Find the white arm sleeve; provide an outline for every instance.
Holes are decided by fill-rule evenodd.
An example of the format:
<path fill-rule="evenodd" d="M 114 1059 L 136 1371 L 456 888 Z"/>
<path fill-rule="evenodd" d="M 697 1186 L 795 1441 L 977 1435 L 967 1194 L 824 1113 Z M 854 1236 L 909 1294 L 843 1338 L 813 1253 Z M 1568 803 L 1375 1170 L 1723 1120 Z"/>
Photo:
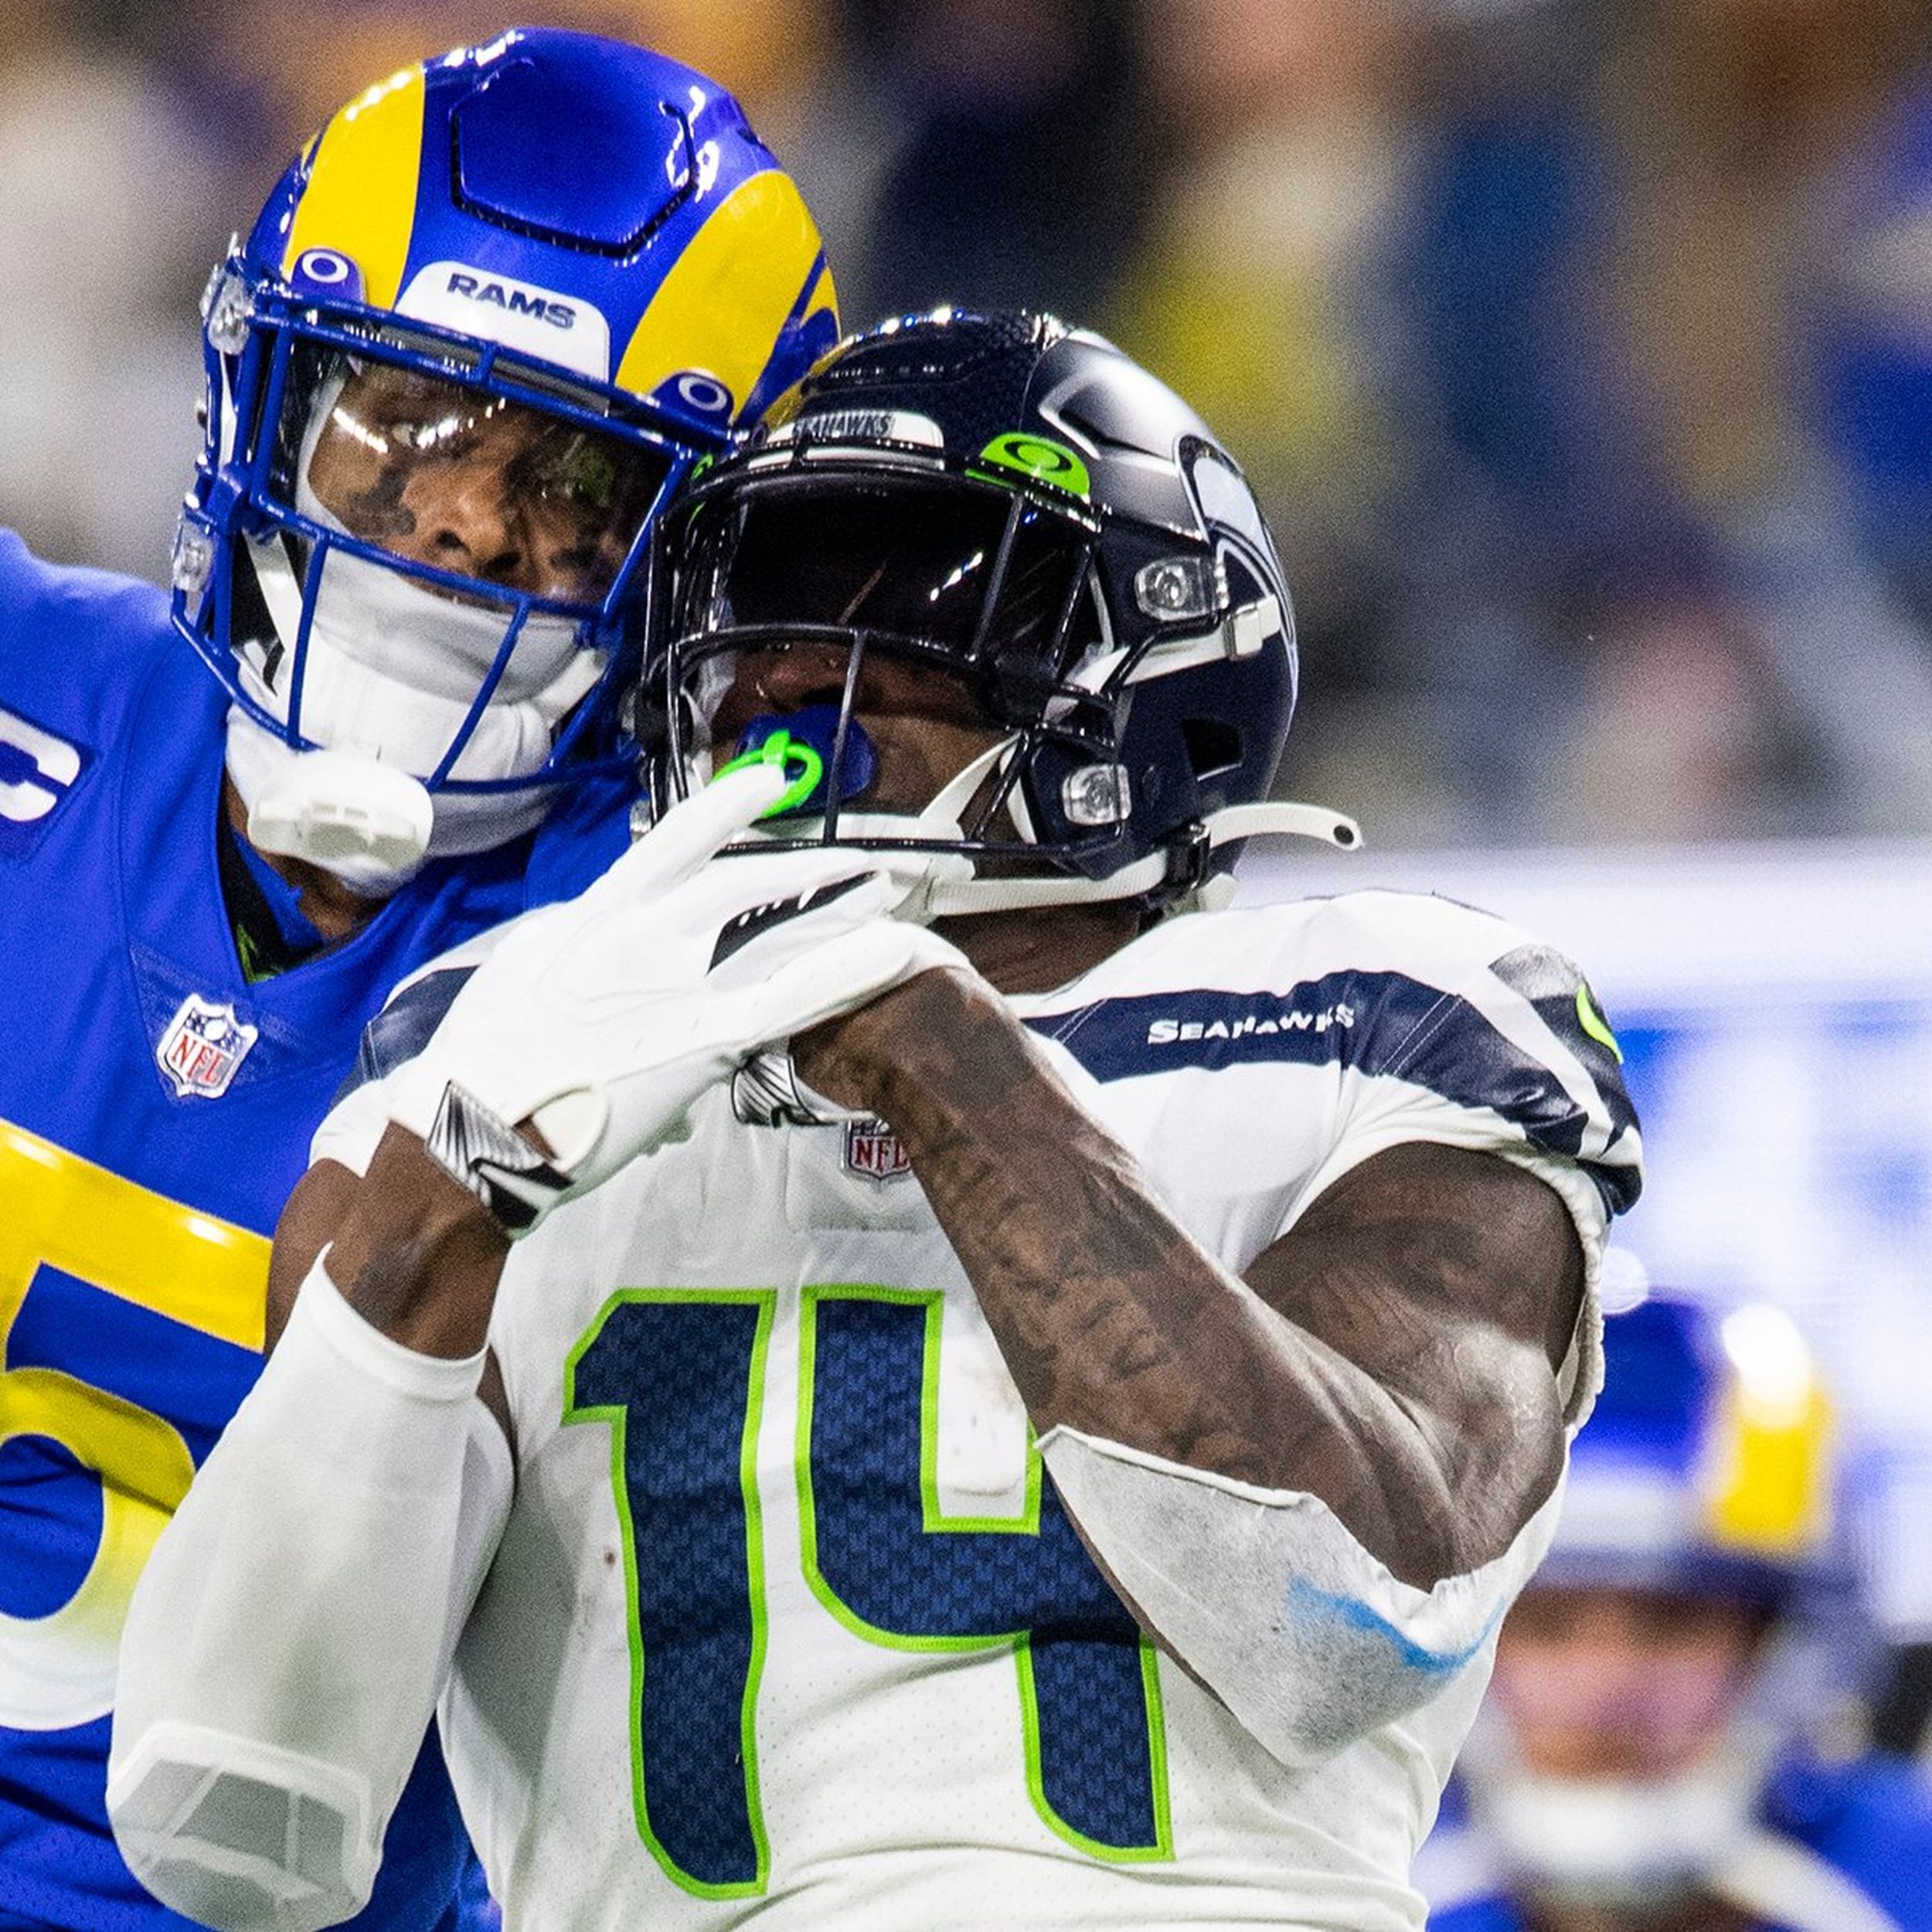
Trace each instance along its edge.
<path fill-rule="evenodd" d="M 1398 1580 L 1317 1498 L 1305 1492 L 1268 1489 L 1196 1470 L 1062 1426 L 1042 1437 L 1039 1448 L 1064 1503 L 1100 1557 L 1155 1630 L 1260 1743 L 1288 1766 L 1309 1767 L 1423 1705 L 1470 1668 L 1484 1668 L 1500 1619 L 1547 1549 L 1561 1502 L 1561 1482 L 1505 1553 L 1471 1573 L 1444 1579 L 1427 1592 Z"/>
<path fill-rule="evenodd" d="M 342 1300 L 318 1259 L 303 1286 L 282 1341 L 162 1535 L 134 1596 L 122 1642 L 107 1803 L 122 1853 L 140 1882 L 179 1913 L 227 1932 L 308 1932 L 353 1916 L 370 1895 L 386 1823 L 423 1741 L 460 1631 L 502 1532 L 512 1488 L 509 1446 L 477 1394 L 484 1356 L 454 1362 L 415 1354 L 372 1328 Z"/>

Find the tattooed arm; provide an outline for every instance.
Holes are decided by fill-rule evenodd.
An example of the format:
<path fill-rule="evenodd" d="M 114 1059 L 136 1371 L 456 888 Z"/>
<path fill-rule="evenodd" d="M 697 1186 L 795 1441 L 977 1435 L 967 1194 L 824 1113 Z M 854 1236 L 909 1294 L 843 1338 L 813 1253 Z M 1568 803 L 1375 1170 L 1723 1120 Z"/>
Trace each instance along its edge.
<path fill-rule="evenodd" d="M 392 1124 L 370 1160 L 371 1185 L 337 1162 L 321 1161 L 298 1182 L 279 1220 L 271 1253 L 266 1324 L 266 1342 L 271 1352 L 287 1323 L 303 1282 L 324 1247 L 330 1247 L 330 1271 L 345 1301 L 373 1327 L 419 1353 L 458 1359 L 482 1349 L 509 1240 L 475 1198 L 430 1162 L 414 1137 Z M 509 1441 L 515 1438 L 500 1369 L 493 1352 L 485 1356 L 478 1395 Z"/>
<path fill-rule="evenodd" d="M 1551 1492 L 1561 1467 L 1563 1430 L 1556 1376 L 1580 1308 L 1583 1264 L 1574 1224 L 1553 1189 L 1497 1157 L 1429 1144 L 1406 1143 L 1369 1158 L 1332 1185 L 1237 1279 L 1176 1226 L 1131 1158 L 1075 1103 L 1005 1002 L 979 979 L 930 972 L 796 1043 L 801 1072 L 819 1090 L 872 1107 L 892 1124 L 976 1292 L 1039 1434 L 1063 1425 L 1179 1463 L 1263 1487 L 1311 1493 L 1400 1580 L 1424 1589 L 1498 1556 Z"/>

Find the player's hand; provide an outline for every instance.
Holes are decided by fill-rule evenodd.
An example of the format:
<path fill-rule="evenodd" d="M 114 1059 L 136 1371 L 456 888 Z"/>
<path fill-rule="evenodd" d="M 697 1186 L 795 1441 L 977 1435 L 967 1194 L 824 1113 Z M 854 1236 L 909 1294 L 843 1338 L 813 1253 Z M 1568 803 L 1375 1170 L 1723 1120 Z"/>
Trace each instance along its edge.
<path fill-rule="evenodd" d="M 713 858 L 781 795 L 786 781 L 777 767 L 753 767 L 727 775 L 674 808 L 583 895 L 517 920 L 458 994 L 421 1055 L 389 1077 L 384 1088 L 391 1117 L 424 1138 L 434 1158 L 479 1194 L 512 1233 L 526 1232 L 552 1206 L 597 1185 L 631 1159 L 682 1134 L 691 1104 L 755 1051 L 845 1011 L 930 968 L 964 964 L 955 949 L 923 928 L 887 916 L 906 893 L 865 853 L 835 848 Z M 547 1159 L 512 1130 L 527 1120 L 548 1144 Z"/>

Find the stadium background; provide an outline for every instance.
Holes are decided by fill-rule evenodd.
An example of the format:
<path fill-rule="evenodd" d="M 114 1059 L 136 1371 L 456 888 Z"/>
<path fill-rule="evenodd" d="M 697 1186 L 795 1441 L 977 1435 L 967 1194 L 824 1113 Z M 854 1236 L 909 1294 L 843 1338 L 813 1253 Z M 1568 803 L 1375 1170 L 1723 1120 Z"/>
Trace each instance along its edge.
<path fill-rule="evenodd" d="M 1624 1235 L 1629 1271 L 1719 1298 L 1767 1297 L 1790 1310 L 1821 1349 L 1871 1471 L 1862 1523 L 1871 1594 L 1899 1643 L 1932 1634 L 1932 14 L 1920 0 L 597 0 L 525 6 L 307 0 L 12 0 L 0 50 L 0 516 L 47 554 L 158 577 L 195 444 L 195 304 L 207 269 L 297 147 L 339 100 L 407 60 L 525 18 L 628 35 L 693 63 L 736 89 L 821 217 L 849 324 L 941 298 L 1044 305 L 1100 327 L 1194 399 L 1252 473 L 1277 532 L 1298 598 L 1305 682 L 1283 787 L 1358 815 L 1372 846 L 1352 861 L 1275 857 L 1249 868 L 1247 893 L 1423 884 L 1520 917 L 1584 961 L 1628 1049 L 1654 1177 Z"/>

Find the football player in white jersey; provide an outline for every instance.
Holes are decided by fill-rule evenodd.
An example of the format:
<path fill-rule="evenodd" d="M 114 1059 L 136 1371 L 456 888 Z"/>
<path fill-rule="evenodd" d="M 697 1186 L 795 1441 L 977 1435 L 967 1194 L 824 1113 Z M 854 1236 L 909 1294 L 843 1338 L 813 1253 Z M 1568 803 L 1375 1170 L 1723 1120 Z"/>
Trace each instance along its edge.
<path fill-rule="evenodd" d="M 512 1927 L 1294 1927 L 1413 1932 L 1423 1913 L 1407 1870 L 1486 1680 L 1498 1622 L 1547 1543 L 1573 1430 L 1599 1378 L 1595 1279 L 1608 1219 L 1635 1196 L 1640 1153 L 1613 1036 L 1574 967 L 1524 932 L 1451 902 L 1382 893 L 1225 910 L 1232 847 L 1281 832 L 1354 838 L 1336 815 L 1265 801 L 1294 696 L 1293 619 L 1274 546 L 1236 466 L 1185 403 L 1109 344 L 1045 318 L 937 311 L 847 342 L 673 514 L 640 700 L 657 821 L 583 899 L 518 920 L 404 986 L 376 1027 L 279 1235 L 276 1274 L 288 1321 L 265 1377 L 159 1545 L 125 1645 L 111 1803 L 127 1853 L 154 1889 L 217 1927 L 318 1927 L 366 1888 L 413 1723 L 437 1709 L 465 1813 Z"/>

